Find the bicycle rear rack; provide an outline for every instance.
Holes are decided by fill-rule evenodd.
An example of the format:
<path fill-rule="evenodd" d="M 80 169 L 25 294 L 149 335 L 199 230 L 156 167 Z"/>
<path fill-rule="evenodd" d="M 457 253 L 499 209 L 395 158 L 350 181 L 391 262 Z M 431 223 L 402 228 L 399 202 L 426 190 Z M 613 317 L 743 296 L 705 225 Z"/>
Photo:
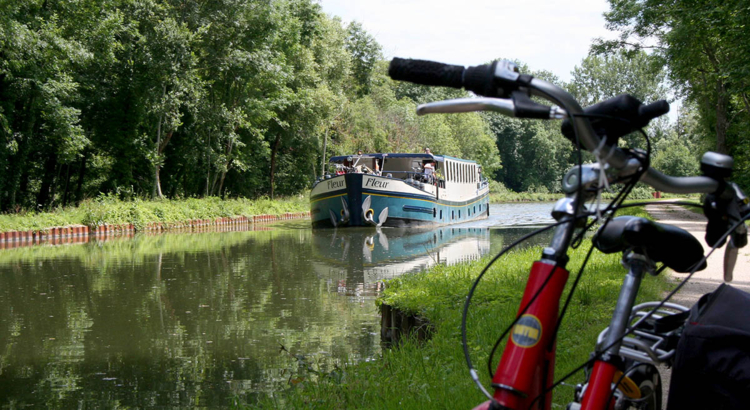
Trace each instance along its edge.
<path fill-rule="evenodd" d="M 675 355 L 675 346 L 669 346 L 669 340 L 676 338 L 683 326 L 676 329 L 660 333 L 641 330 L 636 329 L 630 336 L 624 338 L 620 350 L 620 355 L 638 362 L 658 365 L 670 361 Z M 671 315 L 689 311 L 688 307 L 672 303 L 666 303 L 649 317 L 656 319 Z M 633 307 L 630 317 L 631 324 L 655 309 L 661 302 L 646 302 Z M 597 341 L 597 351 L 601 348 L 610 327 L 606 327 L 599 335 Z"/>

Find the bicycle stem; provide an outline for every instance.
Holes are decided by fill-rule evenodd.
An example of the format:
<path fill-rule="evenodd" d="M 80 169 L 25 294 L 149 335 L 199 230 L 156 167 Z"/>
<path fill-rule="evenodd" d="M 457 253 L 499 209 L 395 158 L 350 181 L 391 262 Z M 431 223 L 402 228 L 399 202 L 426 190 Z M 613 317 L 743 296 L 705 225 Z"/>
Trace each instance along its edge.
<path fill-rule="evenodd" d="M 638 161 L 630 157 L 619 148 L 604 146 L 600 148 L 601 141 L 593 129 L 589 121 L 583 114 L 583 110 L 573 96 L 556 85 L 534 77 L 531 82 L 530 87 L 531 94 L 548 100 L 564 108 L 569 119 L 574 122 L 581 145 L 588 151 L 593 152 L 599 149 L 612 154 L 605 161 L 617 171 L 626 171 L 639 166 Z M 674 193 L 714 193 L 719 187 L 718 181 L 708 177 L 674 177 L 666 175 L 650 167 L 640 180 L 659 191 Z"/>

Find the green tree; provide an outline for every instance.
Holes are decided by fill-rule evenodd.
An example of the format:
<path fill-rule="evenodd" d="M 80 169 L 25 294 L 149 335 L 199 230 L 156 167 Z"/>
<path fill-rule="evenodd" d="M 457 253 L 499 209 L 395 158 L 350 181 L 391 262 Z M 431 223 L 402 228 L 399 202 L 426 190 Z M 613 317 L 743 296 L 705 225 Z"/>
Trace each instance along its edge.
<path fill-rule="evenodd" d="M 750 33 L 746 26 L 750 18 L 750 10 L 743 1 L 702 0 L 697 2 L 680 0 L 665 2 L 653 0 L 638 2 L 626 2 L 610 0 L 611 11 L 605 14 L 609 29 L 620 32 L 620 39 L 612 41 L 598 41 L 594 49 L 599 52 L 610 52 L 617 49 L 638 50 L 651 47 L 666 62 L 673 84 L 700 107 L 702 120 L 714 130 L 716 150 L 723 153 L 735 152 L 747 142 L 744 138 L 734 138 L 728 134 L 737 123 L 747 123 L 750 113 L 750 69 Z M 744 107 L 742 113 L 738 107 Z"/>
<path fill-rule="evenodd" d="M 572 72 L 572 79 L 567 88 L 584 107 L 621 94 L 630 94 L 642 101 L 647 103 L 666 98 L 667 90 L 664 83 L 666 79 L 666 72 L 661 64 L 661 59 L 650 56 L 645 51 L 628 52 L 622 50 L 609 55 L 601 55 L 591 54 L 583 59 L 580 65 L 575 67 Z"/>
<path fill-rule="evenodd" d="M 347 36 L 345 46 L 351 56 L 352 75 L 354 94 L 358 96 L 362 96 L 371 92 L 372 82 L 373 71 L 378 61 L 382 60 L 381 47 L 376 41 L 373 36 L 365 31 L 360 23 L 352 21 L 347 27 Z"/>

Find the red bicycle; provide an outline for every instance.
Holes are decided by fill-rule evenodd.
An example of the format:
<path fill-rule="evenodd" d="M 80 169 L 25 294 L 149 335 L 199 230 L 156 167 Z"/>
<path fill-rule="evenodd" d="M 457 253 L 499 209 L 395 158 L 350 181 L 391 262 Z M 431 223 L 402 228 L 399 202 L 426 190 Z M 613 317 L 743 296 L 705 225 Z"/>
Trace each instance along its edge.
<path fill-rule="evenodd" d="M 570 274 L 566 269 L 568 248 L 581 241 L 587 228 L 598 222 L 601 226 L 593 238 L 593 247 L 605 253 L 623 252 L 623 265 L 628 268 L 609 326 L 600 335 L 596 350 L 590 359 L 576 370 L 586 370 L 586 381 L 576 387 L 576 394 L 568 409 L 661 409 L 662 388 L 657 365 L 672 360 L 679 331 L 685 321 L 687 308 L 666 302 L 695 272 L 707 266 L 702 246 L 691 234 L 679 228 L 635 217 L 612 217 L 637 182 L 643 182 L 662 192 L 707 194 L 704 209 L 708 218 L 707 240 L 715 249 L 729 238 L 725 262 L 725 279 L 730 280 L 737 248 L 747 244 L 747 231 L 744 222 L 750 215 L 747 199 L 736 184 L 728 182 L 734 161 L 729 156 L 708 152 L 701 161 L 702 177 L 673 177 L 662 174 L 649 166 L 650 150 L 620 149 L 617 143 L 621 137 L 644 127 L 653 119 L 670 111 L 666 100 L 644 105 L 632 96 L 622 95 L 583 109 L 569 93 L 554 84 L 520 73 L 514 63 L 505 61 L 467 68 L 427 61 L 395 58 L 391 63 L 388 74 L 394 79 L 426 85 L 464 88 L 480 96 L 419 105 L 418 114 L 491 111 L 518 118 L 563 120 L 562 132 L 578 149 L 579 163 L 564 176 L 562 186 L 566 196 L 555 204 L 552 214 L 557 222 L 544 229 L 554 229 L 553 238 L 539 260 L 533 264 L 516 318 L 507 328 L 494 348 L 510 333 L 501 360 L 492 375 L 492 394 L 481 384 L 466 347 L 466 318 L 474 290 L 489 266 L 506 252 L 512 245 L 495 257 L 476 280 L 466 300 L 462 330 L 465 355 L 472 378 L 489 400 L 476 409 L 551 409 L 552 389 L 574 373 L 555 381 L 554 372 L 556 334 L 584 267 L 579 272 L 562 308 L 560 301 Z M 633 306 L 644 273 L 657 274 L 665 267 L 690 274 L 664 301 Z M 586 203 L 596 198 L 604 186 L 619 182 L 625 187 L 605 209 L 587 210 Z M 582 164 L 581 147 L 592 152 L 598 160 L 592 164 Z M 553 106 L 542 105 L 532 96 L 551 102 Z"/>

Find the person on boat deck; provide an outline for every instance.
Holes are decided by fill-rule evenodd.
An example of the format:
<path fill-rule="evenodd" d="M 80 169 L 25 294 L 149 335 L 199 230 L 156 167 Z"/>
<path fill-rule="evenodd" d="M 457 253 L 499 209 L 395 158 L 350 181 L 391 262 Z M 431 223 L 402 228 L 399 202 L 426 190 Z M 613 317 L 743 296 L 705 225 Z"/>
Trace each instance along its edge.
<path fill-rule="evenodd" d="M 424 151 L 425 154 L 431 155 L 431 151 L 430 148 L 425 148 Z"/>
<path fill-rule="evenodd" d="M 435 170 L 434 163 L 431 161 L 426 161 L 423 165 L 424 174 L 426 175 L 428 183 L 433 183 Z M 430 149 L 426 149 L 427 152 Z"/>

